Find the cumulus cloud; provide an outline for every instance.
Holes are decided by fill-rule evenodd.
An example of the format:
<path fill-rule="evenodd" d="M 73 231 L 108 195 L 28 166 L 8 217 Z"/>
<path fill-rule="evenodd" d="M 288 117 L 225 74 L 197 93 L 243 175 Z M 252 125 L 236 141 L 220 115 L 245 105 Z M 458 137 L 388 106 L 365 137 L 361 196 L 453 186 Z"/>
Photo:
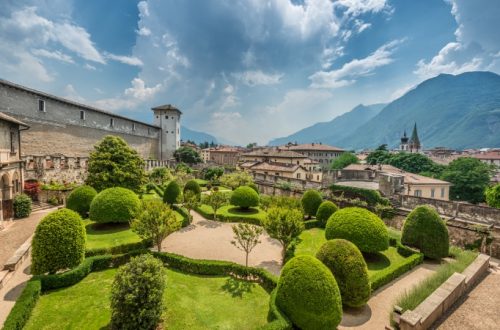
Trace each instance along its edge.
<path fill-rule="evenodd" d="M 115 111 L 127 109 L 133 109 L 144 102 L 152 99 L 156 94 L 162 90 L 162 84 L 157 84 L 152 87 L 147 87 L 145 82 L 139 78 L 134 78 L 131 82 L 132 86 L 124 90 L 123 95 L 118 97 L 101 99 L 94 102 L 94 104 L 98 107 L 112 111 Z"/>
<path fill-rule="evenodd" d="M 347 15 L 357 16 L 363 14 L 371 12 L 376 13 L 382 11 L 390 11 L 391 9 L 390 5 L 389 5 L 387 0 L 339 0 L 334 3 L 337 7 L 345 9 Z"/>

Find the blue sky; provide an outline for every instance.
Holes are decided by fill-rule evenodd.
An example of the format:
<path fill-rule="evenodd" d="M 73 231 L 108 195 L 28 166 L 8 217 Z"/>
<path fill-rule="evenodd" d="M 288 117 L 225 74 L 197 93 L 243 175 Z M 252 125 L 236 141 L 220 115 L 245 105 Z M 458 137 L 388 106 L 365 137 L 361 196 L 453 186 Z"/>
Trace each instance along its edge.
<path fill-rule="evenodd" d="M 190 128 L 211 133 L 223 141 L 241 144 L 255 141 L 262 144 L 273 138 L 287 135 L 316 122 L 329 120 L 361 103 L 368 104 L 392 101 L 420 82 L 441 73 L 458 73 L 474 70 L 487 70 L 500 73 L 500 36 L 497 23 L 500 16 L 500 2 L 496 0 L 337 0 L 272 0 L 168 1 L 92 0 L 80 1 L 58 0 L 3 0 L 0 9 L 0 77 L 21 84 L 146 121 L 152 122 L 151 107 L 167 103 L 176 104 L 183 112 L 182 124 Z"/>

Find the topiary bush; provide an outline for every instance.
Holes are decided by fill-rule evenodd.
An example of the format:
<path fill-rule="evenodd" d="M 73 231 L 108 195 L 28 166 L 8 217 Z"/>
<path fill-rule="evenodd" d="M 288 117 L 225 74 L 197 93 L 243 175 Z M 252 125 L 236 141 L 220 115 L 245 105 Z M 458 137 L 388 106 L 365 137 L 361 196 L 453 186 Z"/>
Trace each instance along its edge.
<path fill-rule="evenodd" d="M 64 208 L 53 212 L 44 217 L 37 226 L 32 242 L 32 262 L 31 271 L 33 275 L 48 273 L 52 273 L 79 265 L 84 259 L 85 254 L 86 234 L 84 224 L 79 214 L 69 209 Z"/>
<path fill-rule="evenodd" d="M 406 245 L 417 248 L 427 257 L 433 259 L 438 259 L 449 256 L 449 234 L 445 223 L 434 209 L 428 206 L 418 206 L 409 214 L 404 223 L 402 233 L 401 242 Z"/>
<path fill-rule="evenodd" d="M 338 210 L 332 215 L 327 222 L 325 236 L 327 240 L 338 238 L 349 240 L 357 246 L 360 251 L 370 253 L 386 250 L 389 246 L 389 237 L 387 229 L 383 221 L 375 214 L 365 209 L 356 207 L 351 207 Z"/>
<path fill-rule="evenodd" d="M 240 207 L 242 209 L 247 209 L 250 207 L 255 207 L 259 205 L 259 196 L 255 190 L 247 186 L 239 186 L 232 194 L 230 200 L 230 204 Z"/>
<path fill-rule="evenodd" d="M 322 202 L 322 198 L 320 193 L 318 191 L 314 190 L 310 189 L 312 190 L 307 190 L 304 194 L 301 200 L 301 203 L 305 214 L 310 218 L 311 216 L 315 216 L 319 207 Z"/>
<path fill-rule="evenodd" d="M 337 205 L 330 201 L 325 201 L 320 204 L 316 214 L 316 219 L 319 223 L 321 227 L 325 227 L 327 222 L 331 215 L 337 211 L 338 209 Z"/>
<path fill-rule="evenodd" d="M 15 218 L 23 218 L 27 217 L 31 214 L 32 208 L 32 201 L 30 197 L 25 194 L 21 194 L 14 197 L 13 205 L 14 209 L 14 214 Z"/>
<path fill-rule="evenodd" d="M 342 318 L 342 309 L 340 293 L 336 281 L 329 269 L 318 260 L 311 256 L 302 255 L 293 258 L 284 265 L 277 285 L 276 304 L 284 313 L 298 328 L 306 330 L 309 329 L 336 329 Z"/>
<path fill-rule="evenodd" d="M 66 205 L 67 208 L 75 211 L 81 215 L 82 217 L 86 217 L 90 209 L 90 205 L 92 201 L 97 194 L 97 191 L 90 186 L 84 185 L 73 190 L 68 197 Z"/>
<path fill-rule="evenodd" d="M 340 292 L 343 304 L 352 307 L 360 307 L 366 304 L 370 296 L 371 290 L 367 265 L 359 249 L 352 243 L 343 239 L 332 239 L 323 244 L 315 256 L 328 267 L 336 279 Z"/>
<path fill-rule="evenodd" d="M 113 282 L 111 292 L 111 329 L 117 329 L 132 330 L 139 329 L 152 330 L 156 329 L 161 317 L 163 310 L 163 294 L 165 287 L 165 272 L 162 262 L 150 255 L 145 254 L 132 258 L 129 262 L 118 269 Z"/>
<path fill-rule="evenodd" d="M 171 181 L 166 187 L 164 191 L 163 197 L 163 201 L 171 205 L 178 203 L 180 199 L 181 194 L 181 190 L 177 182 L 175 181 Z"/>
<path fill-rule="evenodd" d="M 187 191 L 192 191 L 197 197 L 199 201 L 201 197 L 201 189 L 199 183 L 194 180 L 189 180 L 185 185 L 183 191 L 184 195 Z"/>
<path fill-rule="evenodd" d="M 93 221 L 100 223 L 126 223 L 131 221 L 139 211 L 141 205 L 138 196 L 132 191 L 128 189 L 119 187 L 109 188 L 102 191 L 92 200 L 90 207 L 89 218 Z"/>

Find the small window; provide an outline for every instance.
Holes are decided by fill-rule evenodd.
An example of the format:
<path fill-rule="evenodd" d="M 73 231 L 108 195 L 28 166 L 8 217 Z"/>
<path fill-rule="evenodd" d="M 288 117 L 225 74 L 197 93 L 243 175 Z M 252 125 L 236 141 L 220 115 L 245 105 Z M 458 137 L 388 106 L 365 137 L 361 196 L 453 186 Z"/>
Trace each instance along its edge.
<path fill-rule="evenodd" d="M 168 119 L 168 116 L 165 116 L 165 119 Z"/>
<path fill-rule="evenodd" d="M 135 131 L 136 129 L 136 124 L 134 123 L 132 123 L 132 131 Z"/>
<path fill-rule="evenodd" d="M 152 134 L 151 133 L 151 130 L 148 126 L 148 135 Z"/>
<path fill-rule="evenodd" d="M 80 110 L 80 118 L 81 120 L 85 120 L 85 111 L 84 110 Z"/>
<path fill-rule="evenodd" d="M 114 118 L 110 118 L 110 127 L 114 127 Z"/>
<path fill-rule="evenodd" d="M 423 196 L 422 195 L 422 194 L 421 190 L 415 190 L 414 195 L 414 196 L 419 197 Z"/>
<path fill-rule="evenodd" d="M 445 188 L 441 188 L 441 198 L 444 198 L 445 196 Z"/>
<path fill-rule="evenodd" d="M 296 175 L 297 179 L 300 179 L 301 177 L 301 173 L 297 173 Z"/>
<path fill-rule="evenodd" d="M 435 196 L 435 190 L 433 187 L 431 190 L 431 198 L 434 198 Z"/>
<path fill-rule="evenodd" d="M 174 134 L 174 131 L 171 131 L 172 134 Z"/>
<path fill-rule="evenodd" d="M 41 112 L 46 112 L 45 101 L 40 99 L 38 101 L 38 110 Z"/>
<path fill-rule="evenodd" d="M 15 134 L 14 132 L 10 132 L 10 151 L 11 153 L 15 153 Z"/>

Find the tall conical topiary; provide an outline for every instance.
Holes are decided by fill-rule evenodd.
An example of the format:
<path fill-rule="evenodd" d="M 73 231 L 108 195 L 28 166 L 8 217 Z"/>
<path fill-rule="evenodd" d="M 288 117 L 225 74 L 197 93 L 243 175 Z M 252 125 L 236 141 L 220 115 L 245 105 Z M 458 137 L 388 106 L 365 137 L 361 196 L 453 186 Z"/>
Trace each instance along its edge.
<path fill-rule="evenodd" d="M 171 205 L 178 203 L 180 201 L 181 191 L 180 187 L 176 181 L 171 181 L 164 190 L 163 201 Z"/>

